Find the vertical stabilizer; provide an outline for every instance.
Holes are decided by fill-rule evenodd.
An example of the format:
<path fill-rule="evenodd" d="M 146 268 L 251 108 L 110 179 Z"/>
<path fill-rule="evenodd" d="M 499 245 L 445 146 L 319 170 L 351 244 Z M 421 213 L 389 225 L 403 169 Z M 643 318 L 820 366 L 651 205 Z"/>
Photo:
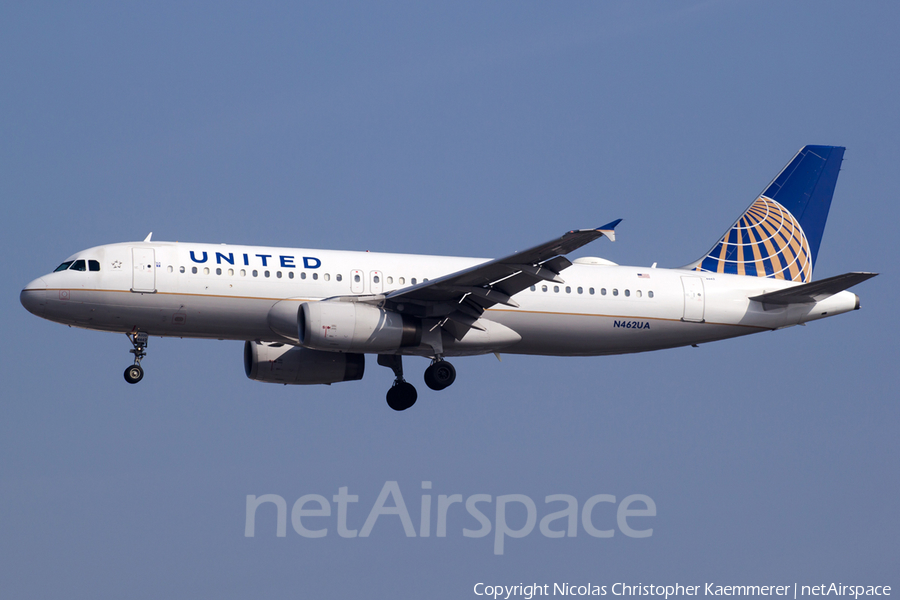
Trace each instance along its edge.
<path fill-rule="evenodd" d="M 812 275 L 842 160 L 845 148 L 832 146 L 804 146 L 704 258 L 686 267 L 701 271 L 773 278 L 804 282 L 811 281 Z"/>

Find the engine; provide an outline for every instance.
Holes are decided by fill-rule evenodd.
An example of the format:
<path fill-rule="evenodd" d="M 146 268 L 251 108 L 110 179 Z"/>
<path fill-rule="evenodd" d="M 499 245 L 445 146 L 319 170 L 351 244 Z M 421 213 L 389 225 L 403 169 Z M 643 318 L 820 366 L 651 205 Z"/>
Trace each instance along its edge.
<path fill-rule="evenodd" d="M 252 380 L 273 383 L 306 385 L 315 384 L 329 384 L 338 382 L 358 380 L 363 377 L 365 364 L 364 355 L 338 352 L 327 352 L 283 344 L 272 344 L 246 341 L 244 351 L 244 365 L 247 376 Z"/>
<path fill-rule="evenodd" d="M 390 353 L 405 347 L 415 347 L 421 343 L 422 333 L 421 323 L 416 319 L 363 303 L 353 302 L 321 301 L 301 303 L 298 315 L 299 342 L 308 349 L 344 352 Z"/>

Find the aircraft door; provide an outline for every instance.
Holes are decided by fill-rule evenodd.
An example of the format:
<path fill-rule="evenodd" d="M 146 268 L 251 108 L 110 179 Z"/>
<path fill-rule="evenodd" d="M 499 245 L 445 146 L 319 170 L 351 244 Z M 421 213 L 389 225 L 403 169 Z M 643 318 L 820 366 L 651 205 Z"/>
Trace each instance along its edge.
<path fill-rule="evenodd" d="M 133 283 L 131 291 L 138 292 L 152 293 L 156 291 L 155 282 L 155 250 L 152 248 L 132 248 L 133 268 Z"/>
<path fill-rule="evenodd" d="M 681 276 L 684 292 L 684 311 L 682 320 L 692 322 L 704 322 L 704 311 L 705 307 L 704 288 L 702 278 L 691 276 Z"/>
<path fill-rule="evenodd" d="M 372 294 L 381 294 L 383 290 L 383 275 L 381 271 L 371 271 L 370 274 L 370 289 Z"/>
<path fill-rule="evenodd" d="M 363 294 L 364 292 L 365 281 L 364 280 L 364 274 L 362 270 L 355 269 L 352 270 L 350 275 L 351 285 L 351 293 L 356 294 Z"/>

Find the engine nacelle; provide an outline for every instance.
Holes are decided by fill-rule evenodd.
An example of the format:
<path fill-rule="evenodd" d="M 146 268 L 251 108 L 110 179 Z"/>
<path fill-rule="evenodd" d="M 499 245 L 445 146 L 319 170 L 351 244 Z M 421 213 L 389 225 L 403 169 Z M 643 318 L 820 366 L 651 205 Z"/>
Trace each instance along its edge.
<path fill-rule="evenodd" d="M 346 352 L 393 352 L 404 347 L 414 347 L 420 345 L 422 334 L 421 323 L 416 319 L 370 305 L 357 302 L 320 301 L 302 303 L 298 315 L 299 340 L 302 346 L 312 349 Z"/>
<path fill-rule="evenodd" d="M 244 350 L 244 363 L 246 375 L 252 380 L 273 383 L 309 385 L 314 384 L 329 384 L 338 382 L 358 380 L 363 377 L 365 364 L 364 355 L 335 352 L 327 352 L 283 344 L 271 344 L 247 341 Z"/>

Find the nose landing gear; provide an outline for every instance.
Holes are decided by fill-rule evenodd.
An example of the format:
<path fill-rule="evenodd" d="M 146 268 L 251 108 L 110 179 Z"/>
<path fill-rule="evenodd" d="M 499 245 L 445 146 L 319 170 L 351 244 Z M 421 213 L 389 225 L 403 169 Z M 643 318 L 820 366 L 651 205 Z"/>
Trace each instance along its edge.
<path fill-rule="evenodd" d="M 143 378 L 144 372 L 140 364 L 141 360 L 146 356 L 146 348 L 148 344 L 148 334 L 144 332 L 139 332 L 132 334 L 128 334 L 129 342 L 130 340 L 134 348 L 128 352 L 134 354 L 134 364 L 125 369 L 124 376 L 125 380 L 130 384 L 136 384 Z"/>

